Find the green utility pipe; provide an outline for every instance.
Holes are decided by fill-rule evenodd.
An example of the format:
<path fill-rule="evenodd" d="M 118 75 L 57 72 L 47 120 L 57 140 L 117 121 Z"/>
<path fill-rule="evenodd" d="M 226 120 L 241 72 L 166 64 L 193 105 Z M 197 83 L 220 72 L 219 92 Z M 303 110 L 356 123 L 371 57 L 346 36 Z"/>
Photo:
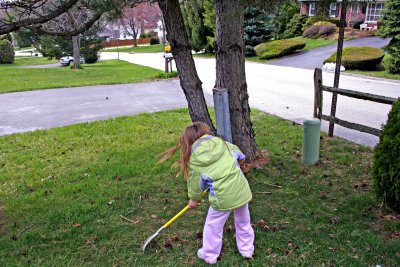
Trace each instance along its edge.
<path fill-rule="evenodd" d="M 314 119 L 306 119 L 304 122 L 304 131 L 302 152 L 302 159 L 303 163 L 312 165 L 316 163 L 319 159 L 320 141 L 320 129 L 321 123 L 319 119 L 312 118 Z"/>

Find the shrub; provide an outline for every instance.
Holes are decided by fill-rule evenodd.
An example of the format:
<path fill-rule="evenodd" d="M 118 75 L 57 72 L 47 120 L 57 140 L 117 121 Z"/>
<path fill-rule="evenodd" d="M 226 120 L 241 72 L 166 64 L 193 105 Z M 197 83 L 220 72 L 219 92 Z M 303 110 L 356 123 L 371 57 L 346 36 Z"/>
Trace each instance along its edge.
<path fill-rule="evenodd" d="M 326 21 L 317 21 L 317 22 L 313 24 L 315 25 L 330 25 L 333 23 Z"/>
<path fill-rule="evenodd" d="M 336 27 L 335 25 L 328 22 L 327 23 L 322 21 L 320 22 L 318 22 L 314 25 L 305 30 L 303 34 L 303 37 L 310 38 L 317 38 L 321 36 L 327 36 L 331 34 L 336 32 Z"/>
<path fill-rule="evenodd" d="M 303 37 L 308 38 L 312 38 L 320 35 L 318 34 L 320 29 L 320 26 L 316 25 L 314 25 L 310 27 L 304 31 L 303 36 Z"/>
<path fill-rule="evenodd" d="M 167 72 L 169 73 L 163 72 L 159 72 L 154 76 L 158 79 L 161 79 L 172 78 L 176 77 L 180 74 L 176 71 L 171 71 L 173 72 Z"/>
<path fill-rule="evenodd" d="M 400 73 L 400 40 L 397 39 L 393 37 L 389 44 L 387 49 L 390 56 L 388 60 L 387 59 L 386 67 L 389 72 L 394 74 L 399 73 Z"/>
<path fill-rule="evenodd" d="M 249 45 L 246 45 L 245 48 L 245 56 L 255 56 L 256 54 L 254 47 Z"/>
<path fill-rule="evenodd" d="M 342 57 L 342 65 L 347 69 L 374 69 L 382 60 L 384 56 L 384 52 L 382 49 L 371 47 L 347 47 L 343 48 Z M 332 62 L 335 63 L 336 61 L 336 51 L 331 56 L 324 61 L 324 63 Z"/>
<path fill-rule="evenodd" d="M 332 34 L 335 33 L 337 28 L 336 25 L 332 24 L 325 24 L 320 26 L 318 34 L 321 36 L 327 36 Z"/>
<path fill-rule="evenodd" d="M 318 16 L 310 16 L 312 17 L 308 17 L 304 24 L 302 29 L 303 31 L 303 32 L 310 27 L 316 24 L 317 22 L 322 21 L 323 21 L 323 18 Z"/>
<path fill-rule="evenodd" d="M 394 103 L 388 116 L 388 120 L 380 136 L 380 140 L 374 151 L 373 165 L 372 168 L 373 185 L 376 196 L 395 211 L 400 212 L 400 132 L 400 102 L 399 100 Z"/>
<path fill-rule="evenodd" d="M 297 14 L 293 16 L 293 17 L 289 22 L 287 25 L 286 29 L 282 36 L 282 38 L 292 38 L 297 36 L 301 36 L 303 32 L 303 27 L 308 17 L 307 15 L 301 14 Z"/>
<path fill-rule="evenodd" d="M 8 40 L 4 39 L 5 40 L 0 40 L 0 64 L 13 64 L 14 62 L 15 55 L 13 46 L 12 45 Z"/>
<path fill-rule="evenodd" d="M 150 41 L 150 45 L 160 44 L 158 43 L 160 43 L 159 38 L 155 37 L 151 37 Z"/>
<path fill-rule="evenodd" d="M 337 26 L 335 27 L 340 27 L 340 19 L 338 18 L 330 18 L 329 21 L 331 23 L 335 25 Z"/>
<path fill-rule="evenodd" d="M 265 59 L 265 60 L 279 57 L 304 48 L 306 44 L 305 42 L 301 40 L 291 39 L 284 39 L 282 40 L 278 40 L 266 43 L 263 43 L 255 47 L 256 54 L 259 55 L 260 59 Z"/>

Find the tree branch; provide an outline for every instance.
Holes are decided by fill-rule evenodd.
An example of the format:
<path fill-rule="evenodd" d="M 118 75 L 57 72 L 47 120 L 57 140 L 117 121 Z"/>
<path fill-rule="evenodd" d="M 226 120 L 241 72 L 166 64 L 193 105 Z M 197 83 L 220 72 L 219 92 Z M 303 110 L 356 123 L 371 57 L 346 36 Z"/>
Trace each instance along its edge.
<path fill-rule="evenodd" d="M 40 17 L 31 18 L 29 17 L 25 19 L 20 18 L 18 21 L 5 23 L 5 20 L 1 21 L 0 19 L 0 22 L 4 22 L 0 25 L 0 34 L 4 34 L 15 31 L 21 28 L 27 28 L 32 25 L 37 24 L 39 24 L 47 22 L 55 18 L 68 10 L 78 2 L 80 0 L 69 0 L 62 4 L 62 5 L 46 14 L 42 15 L 37 15 Z M 31 10 L 33 6 L 31 6 L 26 10 Z M 35 3 L 38 2 L 37 0 Z M 16 4 L 12 5 L 15 6 Z"/>

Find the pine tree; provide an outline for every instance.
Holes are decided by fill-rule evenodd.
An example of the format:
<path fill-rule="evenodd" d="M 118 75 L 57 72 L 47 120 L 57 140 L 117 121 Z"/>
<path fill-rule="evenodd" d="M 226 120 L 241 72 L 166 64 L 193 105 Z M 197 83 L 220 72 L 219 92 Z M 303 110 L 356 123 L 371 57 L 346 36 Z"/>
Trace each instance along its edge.
<path fill-rule="evenodd" d="M 388 68 L 389 72 L 394 73 L 400 73 L 400 0 L 390 0 L 385 3 L 384 15 L 382 20 L 383 24 L 379 31 L 379 36 L 386 38 L 392 38 L 387 48 L 388 53 L 392 56 L 389 60 L 388 64 Z"/>
<path fill-rule="evenodd" d="M 245 9 L 244 16 L 244 37 L 246 46 L 255 46 L 261 43 L 269 40 L 272 36 L 275 29 L 271 17 L 266 14 L 261 8 L 257 7 L 249 7 Z"/>

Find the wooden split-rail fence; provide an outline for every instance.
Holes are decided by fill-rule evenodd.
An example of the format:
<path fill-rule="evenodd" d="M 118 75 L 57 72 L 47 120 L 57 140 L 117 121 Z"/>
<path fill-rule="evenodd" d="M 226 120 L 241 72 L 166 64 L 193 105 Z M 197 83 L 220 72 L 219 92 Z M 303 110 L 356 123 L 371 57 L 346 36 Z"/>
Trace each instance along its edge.
<path fill-rule="evenodd" d="M 361 92 L 344 89 L 336 88 L 323 85 L 322 78 L 322 70 L 316 67 L 314 74 L 314 117 L 319 119 L 328 121 L 332 123 L 337 124 L 343 127 L 378 136 L 380 135 L 382 129 L 378 129 L 356 123 L 346 121 L 338 118 L 334 116 L 330 116 L 322 114 L 323 108 L 323 91 L 330 92 L 334 94 L 342 95 L 353 98 L 371 101 L 379 103 L 392 105 L 392 104 L 399 99 L 383 96 Z"/>

